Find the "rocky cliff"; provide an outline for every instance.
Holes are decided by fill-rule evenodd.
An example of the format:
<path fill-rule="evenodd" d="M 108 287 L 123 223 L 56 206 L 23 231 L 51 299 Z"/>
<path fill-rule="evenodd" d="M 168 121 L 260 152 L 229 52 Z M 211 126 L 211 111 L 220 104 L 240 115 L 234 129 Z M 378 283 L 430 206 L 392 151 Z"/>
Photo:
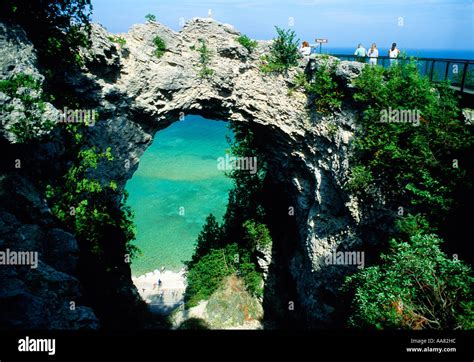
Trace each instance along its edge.
<path fill-rule="evenodd" d="M 21 101 L 0 91 L 0 102 L 3 111 L 0 116 L 2 125 L 0 142 L 2 151 L 2 174 L 0 178 L 0 249 L 3 253 L 7 250 L 34 252 L 38 253 L 38 267 L 0 265 L 0 327 L 5 328 L 66 329 L 97 328 L 99 323 L 92 309 L 83 305 L 83 298 L 80 282 L 74 275 L 78 260 L 79 252 L 75 237 L 58 226 L 52 215 L 43 195 L 39 192 L 33 180 L 41 178 L 42 168 L 46 163 L 54 163 L 54 155 L 61 154 L 61 148 L 48 143 L 39 148 L 15 147 L 15 136 L 8 130 L 11 123 L 15 121 L 13 113 L 22 114 Z M 17 73 L 28 74 L 41 83 L 45 78 L 38 72 L 36 53 L 23 30 L 17 27 L 0 23 L 0 79 L 7 79 Z M 54 107 L 49 102 L 46 106 L 48 111 L 55 112 Z"/>
<path fill-rule="evenodd" d="M 279 304 L 276 310 L 285 320 L 292 312 L 304 319 L 306 325 L 314 327 L 335 326 L 338 321 L 338 290 L 342 276 L 348 272 L 347 267 L 326 265 L 324 257 L 336 250 L 370 250 L 373 225 L 377 222 L 374 212 L 368 213 L 342 188 L 348 176 L 350 143 L 354 133 L 356 112 L 347 101 L 341 111 L 325 116 L 308 110 L 308 100 L 305 94 L 296 90 L 290 92 L 297 71 L 305 71 L 320 64 L 320 59 L 302 59 L 298 67 L 282 75 L 265 75 L 259 70 L 260 58 L 269 49 L 269 42 L 259 41 L 256 51 L 250 52 L 237 42 L 239 32 L 229 25 L 219 23 L 211 19 L 192 19 L 177 33 L 158 23 L 136 25 L 127 34 L 119 34 L 127 41 L 122 46 L 113 41 L 114 36 L 98 25 L 93 26 L 91 50 L 84 50 L 85 65 L 80 71 L 69 74 L 67 80 L 81 97 L 85 108 L 100 109 L 100 119 L 89 131 L 88 142 L 102 148 L 111 147 L 116 159 L 97 170 L 104 180 L 118 180 L 122 189 L 137 167 L 140 157 L 152 142 L 155 133 L 190 114 L 197 114 L 208 118 L 234 121 L 249 126 L 256 134 L 269 167 L 267 185 L 273 195 L 273 206 L 268 215 L 277 221 L 273 227 L 274 246 L 266 296 L 270 305 Z M 2 193 L 10 192 L 6 198 L 25 200 L 25 204 L 8 205 L 2 203 L 1 221 L 2 249 L 9 245 L 19 245 L 19 240 L 39 240 L 31 248 L 44 251 L 41 258 L 43 274 L 35 276 L 3 275 L 9 288 L 1 288 L 0 301 L 16 311 L 10 302 L 18 295 L 30 295 L 43 303 L 64 303 L 70 299 L 68 292 L 78 296 L 78 282 L 57 264 L 57 252 L 68 260 L 74 261 L 74 236 L 47 224 L 51 217 L 43 196 L 27 185 L 28 193 L 21 188 L 2 188 Z M 34 50 L 21 30 L 3 24 L 0 28 L 0 79 L 6 79 L 16 72 L 27 71 L 42 79 L 36 67 Z M 336 72 L 340 87 L 350 92 L 351 80 L 359 74 L 363 65 L 352 62 L 339 62 Z M 202 77 L 198 50 L 200 39 L 204 40 L 211 53 L 209 67 L 214 72 L 208 77 Z M 93 328 L 95 321 L 92 312 L 86 308 L 74 323 L 60 316 L 61 327 L 76 328 L 78 320 L 86 320 Z M 39 291 L 34 294 L 26 278 L 34 278 L 35 283 L 52 282 L 44 287 L 60 294 L 54 295 Z M 162 58 L 156 56 L 153 40 L 157 35 L 164 40 L 167 48 Z M 15 139 L 8 131 L 9 118 L 3 114 L 3 142 L 12 143 Z M 57 326 L 42 314 L 40 326 Z M 53 282 L 64 277 L 69 283 L 62 283 L 60 293 Z M 15 102 L 0 93 L 0 101 L 4 104 Z M 22 321 L 35 316 L 27 311 Z M 26 176 L 19 176 L 25 184 L 31 179 Z M 30 305 L 26 296 L 22 299 L 25 307 Z M 20 219 L 23 210 L 28 210 L 28 215 Z M 286 306 L 293 303 L 297 306 L 295 310 Z M 57 155 L 59 150 L 49 150 Z"/>

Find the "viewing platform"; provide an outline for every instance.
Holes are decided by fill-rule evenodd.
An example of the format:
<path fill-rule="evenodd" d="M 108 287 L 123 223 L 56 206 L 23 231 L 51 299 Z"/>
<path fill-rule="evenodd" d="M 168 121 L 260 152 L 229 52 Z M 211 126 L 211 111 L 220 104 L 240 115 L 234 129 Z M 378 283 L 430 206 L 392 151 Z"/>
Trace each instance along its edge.
<path fill-rule="evenodd" d="M 413 57 L 421 74 L 428 76 L 432 82 L 438 82 L 449 81 L 452 88 L 464 95 L 474 96 L 474 60 L 462 59 L 433 58 Z M 391 61 L 406 62 L 410 61 L 410 58 L 402 59 L 404 58 L 392 59 L 387 56 L 379 56 L 377 59 L 377 65 L 385 67 L 390 67 Z M 338 58 L 342 60 L 357 61 L 369 63 L 369 57 L 360 57 L 355 55 L 339 54 L 328 54 L 334 57 Z"/>

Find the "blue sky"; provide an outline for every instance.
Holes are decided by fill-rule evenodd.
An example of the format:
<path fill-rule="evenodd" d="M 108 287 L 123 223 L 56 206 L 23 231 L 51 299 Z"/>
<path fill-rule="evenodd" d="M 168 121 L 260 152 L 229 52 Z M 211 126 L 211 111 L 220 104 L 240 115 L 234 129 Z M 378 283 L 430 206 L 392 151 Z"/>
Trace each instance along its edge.
<path fill-rule="evenodd" d="M 144 16 L 148 13 L 155 14 L 158 21 L 177 31 L 181 28 L 180 19 L 186 21 L 194 17 L 206 17 L 210 8 L 212 15 L 216 20 L 234 25 L 238 30 L 256 39 L 270 39 L 275 35 L 274 25 L 295 30 L 301 40 L 313 42 L 316 37 L 329 38 L 329 47 L 353 47 L 360 42 L 367 46 L 374 41 L 382 48 L 387 48 L 395 40 L 401 49 L 474 49 L 474 22 L 473 18 L 474 2 L 470 0 L 239 0 L 92 0 L 94 8 L 93 20 L 102 24 L 111 32 L 126 32 L 133 24 L 145 22 Z"/>

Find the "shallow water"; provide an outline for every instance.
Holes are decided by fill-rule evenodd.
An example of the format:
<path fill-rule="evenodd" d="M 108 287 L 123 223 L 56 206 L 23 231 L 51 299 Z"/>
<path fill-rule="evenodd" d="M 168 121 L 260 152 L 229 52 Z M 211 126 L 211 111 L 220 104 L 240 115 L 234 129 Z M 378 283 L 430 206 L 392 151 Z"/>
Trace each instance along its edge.
<path fill-rule="evenodd" d="M 217 169 L 217 158 L 225 155 L 226 151 L 229 147 L 225 135 L 232 135 L 225 122 L 207 120 L 198 116 L 187 116 L 185 120 L 177 122 L 156 134 L 154 141 L 141 158 L 139 166 L 132 179 L 128 181 L 126 188 L 129 193 L 128 203 L 135 212 L 135 223 L 137 227 L 137 239 L 135 243 L 144 254 L 132 262 L 132 274 L 136 276 L 163 267 L 176 271 L 180 270 L 185 260 L 189 260 L 193 254 L 195 240 L 201 229 L 208 214 L 213 213 L 220 221 L 224 213 L 232 181 L 224 175 L 224 172 Z"/>

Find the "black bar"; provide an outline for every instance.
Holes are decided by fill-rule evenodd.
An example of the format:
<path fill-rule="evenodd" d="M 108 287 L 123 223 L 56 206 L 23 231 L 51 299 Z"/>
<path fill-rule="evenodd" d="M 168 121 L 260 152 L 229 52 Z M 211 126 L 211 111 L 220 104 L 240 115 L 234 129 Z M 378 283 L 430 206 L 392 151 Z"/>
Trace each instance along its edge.
<path fill-rule="evenodd" d="M 430 77 L 430 81 L 433 81 L 434 68 L 434 64 L 435 62 L 433 59 L 431 66 Z"/>
<path fill-rule="evenodd" d="M 402 361 L 425 360 L 472 361 L 474 331 L 448 331 L 430 330 L 408 331 L 358 331 L 350 330 L 336 331 L 332 330 L 256 331 L 210 331 L 206 330 L 192 331 L 157 331 L 111 333 L 95 332 L 45 331 L 33 331 L 11 332 L 1 335 L 2 341 L 0 355 L 1 361 L 16 360 L 33 360 L 58 361 L 73 360 L 83 361 L 96 360 L 129 361 L 152 360 L 157 361 L 182 360 L 193 361 L 198 360 L 213 361 L 236 360 L 276 361 L 280 360 L 293 361 L 303 360 L 308 361 L 326 360 L 372 361 L 385 361 L 389 360 Z M 50 355 L 46 352 L 22 352 L 18 351 L 19 341 L 27 336 L 34 339 L 55 338 L 55 355 Z M 429 351 L 407 351 L 407 349 L 429 347 L 456 349 L 440 353 Z"/>
<path fill-rule="evenodd" d="M 448 78 L 449 70 L 449 66 L 450 62 L 448 61 L 446 65 L 446 68 L 444 80 L 446 81 Z"/>
<path fill-rule="evenodd" d="M 464 91 L 466 76 L 468 69 L 468 63 L 465 63 L 464 66 L 463 70 L 463 74 L 460 88 L 461 94 Z"/>

